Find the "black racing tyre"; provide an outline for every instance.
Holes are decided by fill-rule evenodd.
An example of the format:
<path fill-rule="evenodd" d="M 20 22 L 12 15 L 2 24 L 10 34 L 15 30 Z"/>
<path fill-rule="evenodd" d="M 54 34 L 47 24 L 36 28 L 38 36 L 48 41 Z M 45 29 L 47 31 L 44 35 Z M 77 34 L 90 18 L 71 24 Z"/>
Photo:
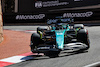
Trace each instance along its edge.
<path fill-rule="evenodd" d="M 43 54 L 51 58 L 54 58 L 59 56 L 60 51 L 49 51 L 47 52 L 46 52 Z"/>
<path fill-rule="evenodd" d="M 32 51 L 35 47 L 36 46 L 37 46 L 42 43 L 43 43 L 43 40 L 40 39 L 40 35 L 37 33 L 33 33 L 31 36 L 31 49 Z"/>
<path fill-rule="evenodd" d="M 77 36 L 77 40 L 83 42 L 81 43 L 85 43 L 88 47 L 85 49 L 83 50 L 88 50 L 90 47 L 90 42 L 88 34 L 88 31 L 86 29 L 82 29 L 78 31 Z"/>
<path fill-rule="evenodd" d="M 84 25 L 82 24 L 75 24 L 73 27 L 74 29 L 79 28 L 84 29 Z"/>
<path fill-rule="evenodd" d="M 38 27 L 37 30 L 37 34 L 38 32 L 39 31 L 47 30 L 47 27 Z"/>

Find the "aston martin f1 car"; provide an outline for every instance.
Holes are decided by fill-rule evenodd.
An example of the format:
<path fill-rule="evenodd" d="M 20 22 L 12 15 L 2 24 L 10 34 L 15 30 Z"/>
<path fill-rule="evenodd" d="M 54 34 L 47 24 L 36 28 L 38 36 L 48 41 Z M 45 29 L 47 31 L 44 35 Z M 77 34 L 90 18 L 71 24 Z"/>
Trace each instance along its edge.
<path fill-rule="evenodd" d="M 73 19 L 69 18 L 65 18 L 61 19 L 50 19 L 47 21 L 48 27 L 38 27 L 37 29 L 37 33 L 33 33 L 31 36 L 31 43 L 30 48 L 31 46 L 31 51 L 34 53 L 44 53 L 44 55 L 51 57 L 55 57 L 59 56 L 60 52 L 66 50 L 66 51 L 68 50 L 83 51 L 88 50 L 90 47 L 90 43 L 88 34 L 88 30 L 84 28 L 84 25 L 82 24 L 76 24 L 72 25 L 71 23 L 73 22 Z"/>

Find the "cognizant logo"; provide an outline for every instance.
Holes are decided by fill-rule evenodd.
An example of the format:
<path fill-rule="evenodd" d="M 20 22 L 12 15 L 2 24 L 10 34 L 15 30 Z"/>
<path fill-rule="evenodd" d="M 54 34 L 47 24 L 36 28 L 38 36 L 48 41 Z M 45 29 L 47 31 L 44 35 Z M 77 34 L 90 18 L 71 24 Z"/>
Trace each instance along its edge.
<path fill-rule="evenodd" d="M 38 15 L 18 15 L 16 16 L 16 20 L 21 20 L 34 19 L 43 19 L 45 16 L 45 14 L 40 14 Z"/>
<path fill-rule="evenodd" d="M 91 10 L 90 12 L 78 13 L 65 13 L 64 12 L 63 17 L 89 17 L 93 15 L 93 12 Z"/>

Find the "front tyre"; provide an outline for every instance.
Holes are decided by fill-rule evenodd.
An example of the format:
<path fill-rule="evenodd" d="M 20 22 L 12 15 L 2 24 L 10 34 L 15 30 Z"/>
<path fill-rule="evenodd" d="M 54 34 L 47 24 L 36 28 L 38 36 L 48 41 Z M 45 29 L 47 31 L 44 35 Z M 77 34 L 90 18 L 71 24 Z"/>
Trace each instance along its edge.
<path fill-rule="evenodd" d="M 43 40 L 40 39 L 40 35 L 37 33 L 33 33 L 31 36 L 31 43 L 30 48 L 31 46 L 31 50 L 33 53 L 34 48 L 40 44 L 43 43 Z"/>
<path fill-rule="evenodd" d="M 78 31 L 77 36 L 77 40 L 83 42 L 81 43 L 85 43 L 87 46 L 88 47 L 83 50 L 88 50 L 90 47 L 90 42 L 88 34 L 88 31 L 86 29 L 82 29 Z"/>

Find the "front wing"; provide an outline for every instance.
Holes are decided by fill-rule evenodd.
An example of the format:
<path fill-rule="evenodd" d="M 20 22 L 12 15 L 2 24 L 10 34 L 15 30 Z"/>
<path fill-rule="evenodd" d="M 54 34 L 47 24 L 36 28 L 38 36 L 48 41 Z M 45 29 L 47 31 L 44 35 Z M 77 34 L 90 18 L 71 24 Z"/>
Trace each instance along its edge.
<path fill-rule="evenodd" d="M 32 52 L 37 53 L 42 53 L 50 51 L 58 51 L 71 50 L 76 50 L 74 51 L 78 50 L 85 49 L 88 47 L 87 45 L 83 43 L 77 42 L 78 43 L 74 43 L 64 44 L 64 45 L 63 49 L 59 49 L 55 46 L 57 45 L 41 45 L 35 48 L 36 49 L 31 49 Z M 30 46 L 31 46 L 31 45 L 30 44 Z"/>

